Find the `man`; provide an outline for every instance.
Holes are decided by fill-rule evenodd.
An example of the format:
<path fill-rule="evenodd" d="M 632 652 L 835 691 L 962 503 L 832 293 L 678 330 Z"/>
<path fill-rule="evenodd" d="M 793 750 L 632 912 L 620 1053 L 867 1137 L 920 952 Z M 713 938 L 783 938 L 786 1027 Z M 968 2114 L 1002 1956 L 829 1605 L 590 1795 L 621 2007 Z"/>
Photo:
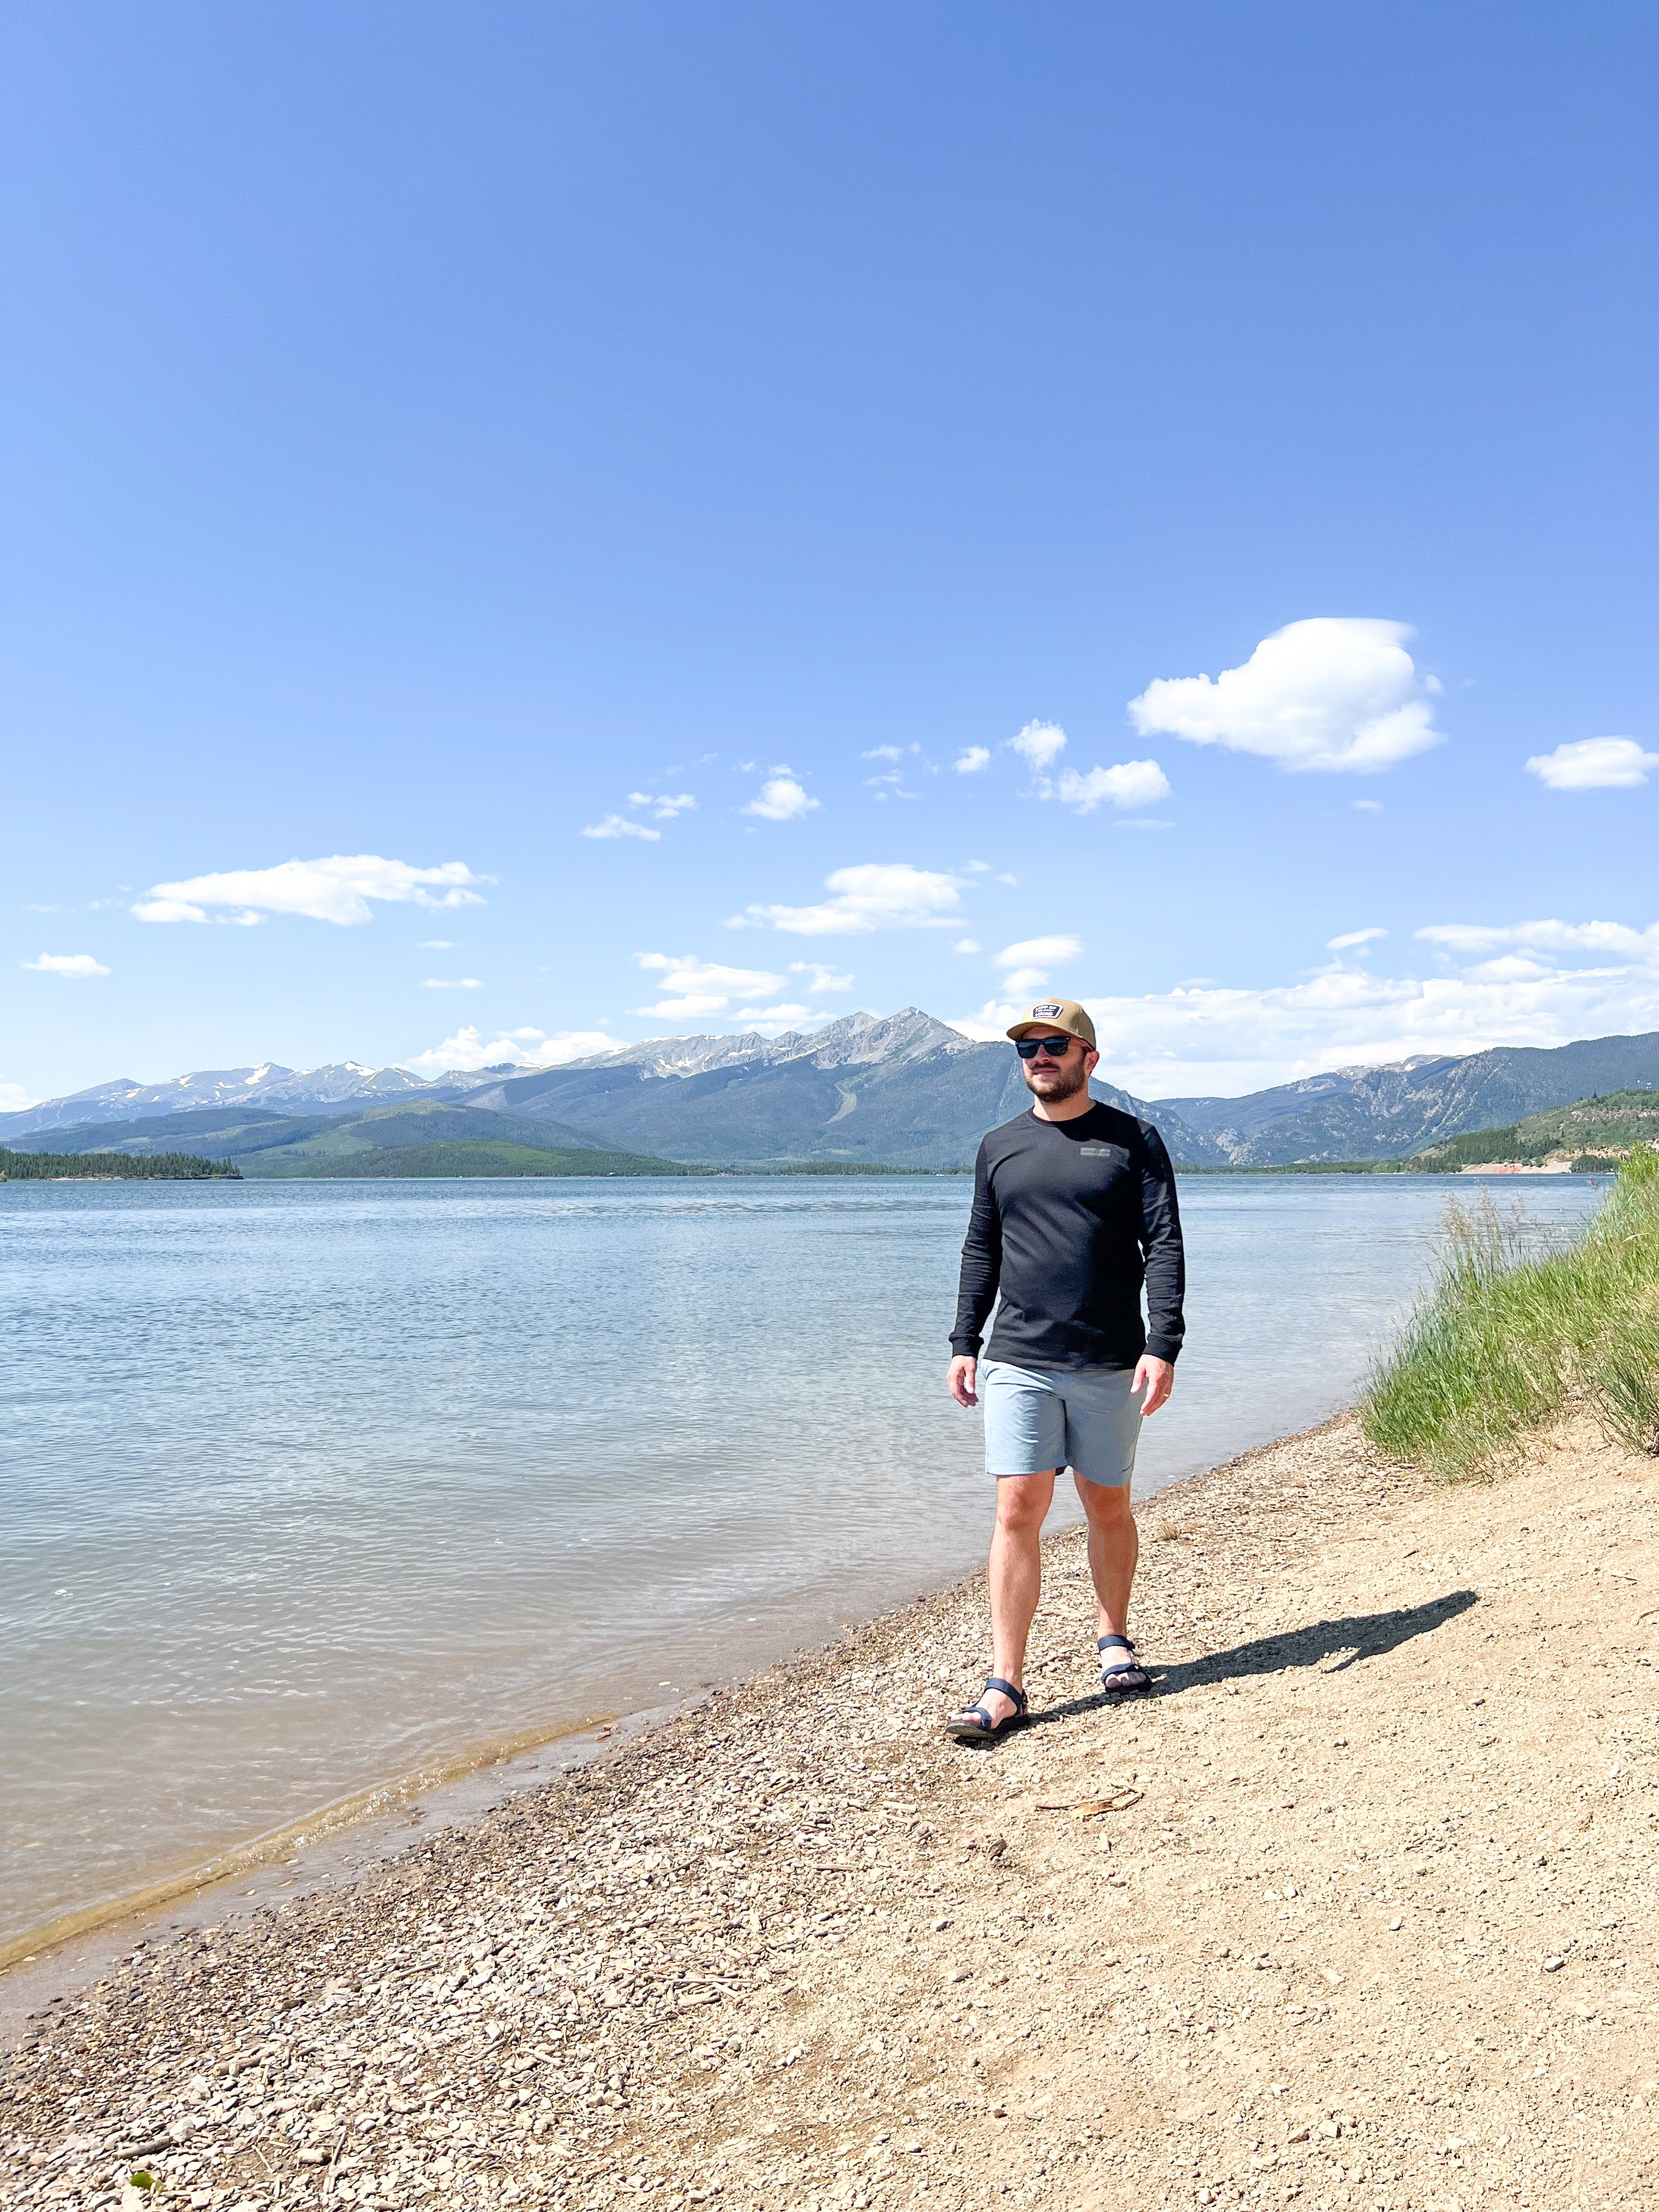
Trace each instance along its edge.
<path fill-rule="evenodd" d="M 1060 1471 L 1069 1465 L 1087 1518 L 1089 1559 L 1098 1607 L 1103 1688 L 1115 1693 L 1151 1686 L 1127 1634 L 1127 1610 L 1139 1549 L 1129 1493 L 1139 1423 L 1167 1401 L 1183 1335 L 1184 1261 L 1173 1170 L 1153 1125 L 1091 1099 L 1088 1085 L 1098 1059 L 1091 1017 L 1075 1001 L 1040 1001 L 1010 1030 L 1034 1103 L 1030 1112 L 990 1133 L 979 1147 L 972 1212 L 963 1249 L 948 1389 L 963 1407 L 983 1400 L 987 1471 L 996 1478 L 997 1512 L 989 1558 L 994 1665 L 981 1702 L 950 1717 L 945 1733 L 961 1742 L 992 1739 L 1025 1712 L 1023 1665 L 1041 1581 L 1040 1533 Z M 987 1358 L 980 1361 L 984 1325 L 1001 1294 Z M 1151 1328 L 1140 1314 L 1144 1281 Z"/>

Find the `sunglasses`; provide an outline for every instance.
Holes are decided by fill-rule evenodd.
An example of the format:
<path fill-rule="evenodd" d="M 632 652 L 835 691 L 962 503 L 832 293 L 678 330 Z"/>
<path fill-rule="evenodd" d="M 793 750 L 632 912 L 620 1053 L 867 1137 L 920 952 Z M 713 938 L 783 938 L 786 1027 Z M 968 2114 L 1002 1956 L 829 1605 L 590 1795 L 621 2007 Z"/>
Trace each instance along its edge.
<path fill-rule="evenodd" d="M 1014 1041 L 1016 1052 L 1022 1060 L 1028 1060 L 1034 1059 L 1040 1054 L 1056 1059 L 1062 1058 L 1076 1040 L 1068 1035 L 1064 1036 L 1024 1037 Z"/>

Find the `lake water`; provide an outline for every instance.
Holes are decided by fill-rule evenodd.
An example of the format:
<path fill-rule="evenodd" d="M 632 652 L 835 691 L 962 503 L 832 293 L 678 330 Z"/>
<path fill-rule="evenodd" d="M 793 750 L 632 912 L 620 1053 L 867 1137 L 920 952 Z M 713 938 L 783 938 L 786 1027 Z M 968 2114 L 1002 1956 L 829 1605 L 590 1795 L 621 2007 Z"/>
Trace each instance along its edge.
<path fill-rule="evenodd" d="M 761 1662 L 965 1571 L 981 1556 L 990 1514 L 977 1418 L 951 1405 L 943 1387 L 968 1177 L 0 1186 L 0 1940 L 468 1747 L 668 1701 L 673 1692 Z M 1171 1406 L 1146 1425 L 1136 1488 L 1142 1493 L 1352 1403 L 1370 1360 L 1424 1279 L 1449 1185 L 1433 1178 L 1198 1178 L 1182 1186 L 1191 1278 L 1188 1344 Z M 1524 1198 L 1546 1234 L 1565 1234 L 1601 1195 L 1581 1179 L 1528 1183 Z"/>

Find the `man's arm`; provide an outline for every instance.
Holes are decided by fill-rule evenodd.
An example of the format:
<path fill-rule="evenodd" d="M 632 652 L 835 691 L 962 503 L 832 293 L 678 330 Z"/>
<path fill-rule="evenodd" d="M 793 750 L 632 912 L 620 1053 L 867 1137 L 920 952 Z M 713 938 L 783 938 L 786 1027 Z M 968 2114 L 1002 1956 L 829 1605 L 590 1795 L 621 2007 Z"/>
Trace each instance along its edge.
<path fill-rule="evenodd" d="M 1146 1358 L 1172 1368 L 1184 1341 L 1184 1251 L 1173 1168 L 1157 1130 L 1148 1130 L 1141 1176 L 1141 1243 L 1144 1258 L 1147 1322 Z M 1169 1376 L 1156 1401 L 1161 1404 L 1169 1393 Z M 1150 1397 L 1146 1411 L 1155 1410 Z"/>
<path fill-rule="evenodd" d="M 957 1402 L 968 1407 L 975 1402 L 976 1360 L 983 1340 L 983 1330 L 997 1294 L 1001 1263 L 1000 1223 L 991 1189 L 985 1146 L 982 1141 L 976 1161 L 973 1206 L 962 1252 L 957 1316 L 951 1337 L 952 1356 L 947 1385 Z"/>

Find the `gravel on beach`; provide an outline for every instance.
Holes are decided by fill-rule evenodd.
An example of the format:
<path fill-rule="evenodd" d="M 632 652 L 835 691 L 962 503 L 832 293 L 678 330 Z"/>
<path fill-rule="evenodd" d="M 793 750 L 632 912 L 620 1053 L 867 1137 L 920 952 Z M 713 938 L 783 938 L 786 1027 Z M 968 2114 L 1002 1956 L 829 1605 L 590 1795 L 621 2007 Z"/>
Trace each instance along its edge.
<path fill-rule="evenodd" d="M 1385 2208 L 1651 2206 L 1659 2202 L 1659 1919 L 1655 1911 L 1659 1784 L 1659 1577 L 1651 1546 L 1659 1465 L 1628 1460 L 1575 1415 L 1496 1482 L 1443 1488 L 1378 1461 L 1348 1416 L 1189 1481 L 1146 1507 L 1135 1626 L 1156 1689 L 1113 1705 L 1100 1698 L 1082 1536 L 1054 1540 L 1029 1673 L 1034 1722 L 988 1749 L 951 1746 L 936 1727 L 983 1679 L 983 1583 L 926 1598 L 405 1856 L 358 1883 L 140 1950 L 99 1985 L 50 2006 L 0 2071 L 0 2203 L 64 2208 L 349 2206 L 717 2204 L 725 2212 L 888 2206 L 1127 2208 L 1281 2203 Z"/>

